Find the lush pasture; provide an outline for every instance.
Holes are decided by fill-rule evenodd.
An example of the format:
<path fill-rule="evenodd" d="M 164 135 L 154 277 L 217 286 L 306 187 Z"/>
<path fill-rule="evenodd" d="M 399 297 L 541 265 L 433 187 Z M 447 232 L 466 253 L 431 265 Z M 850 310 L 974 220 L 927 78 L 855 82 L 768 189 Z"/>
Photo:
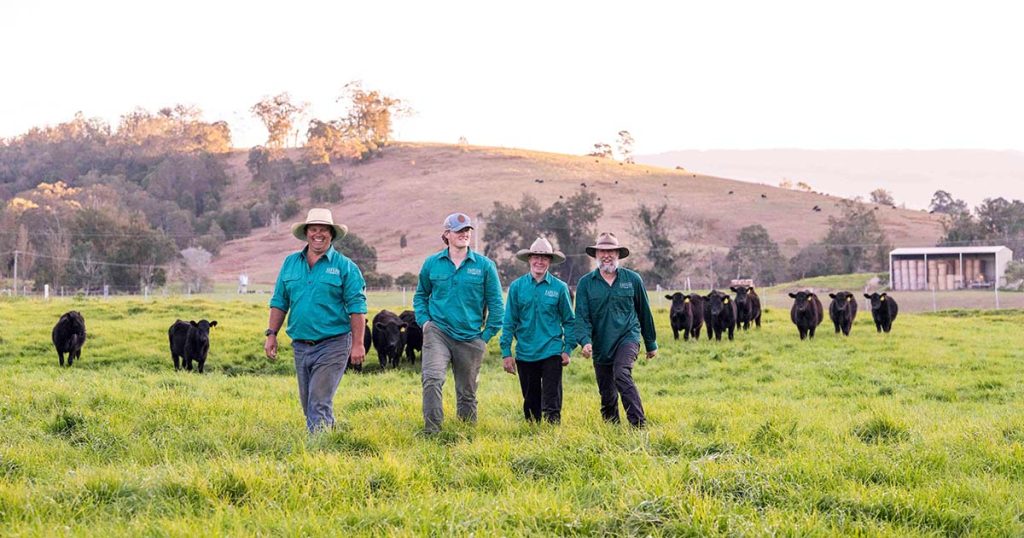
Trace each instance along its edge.
<path fill-rule="evenodd" d="M 337 430 L 309 438 L 304 431 L 287 345 L 276 364 L 262 358 L 262 332 L 266 322 L 265 296 L 262 300 L 0 300 L 0 526 L 3 535 L 218 535 L 461 534 L 768 535 L 1024 535 L 1024 410 L 1020 311 L 901 315 L 891 335 L 877 335 L 863 311 L 850 338 L 836 337 L 826 319 L 814 341 L 799 341 L 784 309 L 769 310 L 760 332 L 738 333 L 735 342 L 672 342 L 664 309 L 656 313 L 662 349 L 658 357 L 634 368 L 651 424 L 645 432 L 601 423 L 591 363 L 577 357 L 567 371 L 562 426 L 523 424 L 517 380 L 501 371 L 495 339 L 481 377 L 479 424 L 472 426 L 455 422 L 452 382 L 446 384 L 446 430 L 437 438 L 422 438 L 418 369 L 345 374 L 335 407 L 342 420 Z M 217 319 L 206 376 L 173 371 L 167 346 L 166 328 L 178 317 Z M 59 314 L 71 308 L 84 312 L 90 336 L 79 363 L 60 370 L 48 336 Z"/>

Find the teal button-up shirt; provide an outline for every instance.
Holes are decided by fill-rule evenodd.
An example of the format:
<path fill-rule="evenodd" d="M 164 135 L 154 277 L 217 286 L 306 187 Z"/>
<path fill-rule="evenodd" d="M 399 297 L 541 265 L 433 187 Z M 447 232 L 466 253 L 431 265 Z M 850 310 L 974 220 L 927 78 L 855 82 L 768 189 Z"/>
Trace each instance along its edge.
<path fill-rule="evenodd" d="M 515 359 L 523 361 L 536 361 L 570 352 L 575 347 L 574 318 L 567 284 L 549 273 L 538 283 L 530 272 L 513 281 L 510 286 L 504 316 L 500 345 L 503 358 L 512 356 L 512 342 L 516 341 Z"/>
<path fill-rule="evenodd" d="M 633 271 L 619 267 L 615 281 L 609 286 L 597 269 L 581 277 L 577 287 L 575 309 L 577 342 L 581 346 L 591 343 L 593 347 L 593 359 L 595 363 L 608 364 L 613 362 L 615 350 L 624 342 L 641 342 L 641 335 L 647 352 L 657 350 L 656 332 L 647 294 L 640 275 Z"/>
<path fill-rule="evenodd" d="M 308 246 L 301 251 L 289 255 L 283 262 L 269 306 L 285 311 L 288 315 L 286 333 L 294 340 L 318 340 L 351 332 L 350 314 L 367 313 L 364 279 L 357 265 L 332 247 L 310 268 L 306 257 Z"/>
<path fill-rule="evenodd" d="M 500 282 L 494 262 L 482 255 L 469 250 L 466 258 L 457 269 L 445 249 L 427 258 L 422 266 L 413 302 L 417 322 L 422 328 L 429 320 L 446 334 L 457 341 L 469 341 L 479 338 L 487 342 L 500 331 L 504 309 Z"/>

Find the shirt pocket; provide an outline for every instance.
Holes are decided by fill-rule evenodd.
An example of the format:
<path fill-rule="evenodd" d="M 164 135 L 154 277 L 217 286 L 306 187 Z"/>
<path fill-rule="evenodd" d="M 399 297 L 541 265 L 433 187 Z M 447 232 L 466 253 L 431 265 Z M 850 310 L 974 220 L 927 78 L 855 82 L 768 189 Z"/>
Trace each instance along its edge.
<path fill-rule="evenodd" d="M 441 299 L 445 298 L 449 295 L 452 285 L 452 274 L 441 272 L 433 272 L 428 276 L 431 284 L 431 297 L 434 298 Z"/>
<path fill-rule="evenodd" d="M 633 290 L 630 288 L 616 288 L 611 292 L 610 305 L 615 312 L 626 313 L 633 309 Z"/>

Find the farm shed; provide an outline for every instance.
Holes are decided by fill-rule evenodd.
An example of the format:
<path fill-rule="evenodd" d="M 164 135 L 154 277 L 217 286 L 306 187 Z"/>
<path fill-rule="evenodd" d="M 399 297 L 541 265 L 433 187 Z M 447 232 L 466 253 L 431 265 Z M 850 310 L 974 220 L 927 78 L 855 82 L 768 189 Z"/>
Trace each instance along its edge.
<path fill-rule="evenodd" d="M 892 289 L 902 291 L 929 290 L 952 290 L 970 288 L 988 288 L 997 285 L 1005 285 L 1005 271 L 1013 256 L 1012 250 L 1004 246 L 966 246 L 964 247 L 940 247 L 898 248 L 890 251 L 890 280 Z"/>

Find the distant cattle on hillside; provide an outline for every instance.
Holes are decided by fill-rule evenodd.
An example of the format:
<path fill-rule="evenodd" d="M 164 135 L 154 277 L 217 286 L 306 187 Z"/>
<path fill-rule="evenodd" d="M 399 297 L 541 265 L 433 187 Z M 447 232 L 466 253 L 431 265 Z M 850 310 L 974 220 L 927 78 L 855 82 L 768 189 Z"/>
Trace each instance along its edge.
<path fill-rule="evenodd" d="M 736 285 L 729 288 L 736 294 L 735 298 L 736 314 L 736 321 L 738 328 L 742 323 L 742 328 L 745 330 L 749 328 L 751 322 L 755 323 L 756 327 L 760 329 L 761 323 L 761 303 L 759 297 L 752 286 Z"/>
<path fill-rule="evenodd" d="M 795 300 L 791 308 L 791 320 L 797 326 L 801 340 L 808 338 L 813 338 L 817 327 L 823 321 L 823 308 L 821 303 L 815 293 L 804 291 L 795 292 L 788 295 Z"/>
<path fill-rule="evenodd" d="M 857 301 L 852 293 L 845 291 L 841 291 L 836 293 L 830 293 L 829 296 L 832 300 L 829 310 L 829 316 L 834 325 L 836 334 L 841 332 L 847 336 L 849 335 L 858 310 Z"/>
<path fill-rule="evenodd" d="M 699 339 L 704 320 L 704 298 L 698 294 L 683 294 L 678 292 L 664 296 L 672 302 L 669 313 L 670 323 L 675 338 L 677 341 L 681 330 L 685 341 L 692 336 L 695 340 Z"/>
<path fill-rule="evenodd" d="M 864 293 L 865 298 L 870 299 L 872 311 L 872 317 L 875 324 L 877 332 L 890 332 L 892 327 L 892 322 L 896 319 L 898 312 L 898 306 L 895 300 L 885 293 L 879 294 L 878 293 L 868 294 Z"/>
<path fill-rule="evenodd" d="M 170 350 L 175 369 L 179 369 L 183 366 L 187 371 L 192 371 L 194 362 L 199 373 L 203 373 L 208 354 L 210 344 L 209 335 L 210 328 L 217 326 L 217 321 L 210 321 L 203 319 L 197 322 L 193 320 L 188 322 L 178 319 L 169 327 L 168 334 Z"/>
<path fill-rule="evenodd" d="M 64 354 L 68 354 L 68 367 L 72 366 L 74 360 L 81 357 L 81 350 L 86 338 L 86 329 L 83 316 L 77 311 L 69 311 L 61 316 L 52 331 L 52 341 L 58 354 L 60 366 L 64 366 Z"/>

